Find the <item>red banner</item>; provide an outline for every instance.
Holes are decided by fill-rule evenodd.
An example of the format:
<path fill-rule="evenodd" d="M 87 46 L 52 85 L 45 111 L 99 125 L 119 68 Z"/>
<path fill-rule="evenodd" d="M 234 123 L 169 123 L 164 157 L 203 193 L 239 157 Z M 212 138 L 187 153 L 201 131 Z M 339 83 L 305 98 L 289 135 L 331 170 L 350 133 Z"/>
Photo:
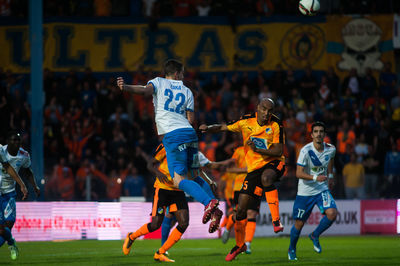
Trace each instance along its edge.
<path fill-rule="evenodd" d="M 397 206 L 397 200 L 361 200 L 361 233 L 364 234 L 370 233 L 391 234 L 397 234 L 397 212 L 396 214 Z"/>

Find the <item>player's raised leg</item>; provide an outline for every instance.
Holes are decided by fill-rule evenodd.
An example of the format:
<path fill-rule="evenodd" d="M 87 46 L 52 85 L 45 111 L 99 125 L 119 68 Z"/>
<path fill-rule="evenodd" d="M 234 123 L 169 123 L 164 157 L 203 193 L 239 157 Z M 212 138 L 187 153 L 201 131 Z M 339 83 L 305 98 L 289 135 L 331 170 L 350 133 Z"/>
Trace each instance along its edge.
<path fill-rule="evenodd" d="M 279 204 L 278 191 L 274 184 L 274 182 L 278 181 L 279 177 L 283 175 L 284 169 L 284 164 L 280 161 L 276 160 L 268 164 L 262 174 L 261 180 L 264 187 L 265 194 L 266 200 L 268 204 L 272 218 L 273 227 L 275 233 L 282 232 L 284 228 L 280 220 L 279 208 Z"/>
<path fill-rule="evenodd" d="M 173 181 L 175 186 L 192 196 L 195 200 L 203 204 L 205 207 L 203 218 L 203 223 L 207 223 L 211 219 L 211 215 L 218 206 L 219 202 L 213 195 L 209 195 L 199 184 L 192 180 L 188 179 L 189 172 L 197 171 L 199 169 L 197 135 L 193 129 L 188 130 L 180 129 L 169 133 L 164 136 L 163 141 L 166 150 L 169 172 L 174 174 Z M 198 176 L 197 172 L 193 176 Z"/>

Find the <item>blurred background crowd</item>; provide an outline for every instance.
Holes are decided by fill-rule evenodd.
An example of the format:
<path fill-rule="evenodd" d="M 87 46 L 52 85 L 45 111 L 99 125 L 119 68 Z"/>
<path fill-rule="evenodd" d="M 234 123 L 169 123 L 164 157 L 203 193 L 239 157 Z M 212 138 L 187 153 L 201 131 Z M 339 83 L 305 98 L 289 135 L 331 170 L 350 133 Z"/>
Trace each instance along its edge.
<path fill-rule="evenodd" d="M 390 63 L 386 63 L 385 68 L 375 76 L 371 70 L 361 78 L 354 69 L 341 81 L 332 68 L 325 72 L 314 71 L 310 68 L 284 71 L 279 64 L 273 73 L 260 69 L 256 72 L 232 72 L 210 74 L 187 70 L 184 82 L 193 89 L 195 95 L 196 129 L 201 123 L 211 124 L 238 119 L 241 115 L 254 111 L 259 98 L 270 97 L 276 100 L 276 113 L 284 122 L 286 141 L 287 171 L 280 185 L 280 195 L 282 199 L 291 199 L 295 197 L 297 186 L 295 175 L 296 158 L 301 147 L 310 141 L 310 127 L 313 121 L 324 121 L 327 126 L 327 141 L 337 146 L 335 165 L 337 182 L 333 190 L 335 198 L 358 198 L 399 197 L 400 164 L 400 88 Z M 92 181 L 91 200 L 117 200 L 122 196 L 143 196 L 150 199 L 154 178 L 147 169 L 143 153 L 151 155 L 159 142 L 155 127 L 152 99 L 137 95 L 124 94 L 116 86 L 116 77 L 95 74 L 88 68 L 83 72 L 71 71 L 67 74 L 56 74 L 46 69 L 44 73 L 44 86 L 46 101 L 44 110 L 45 180 L 45 200 L 86 200 L 86 177 L 90 175 Z M 2 144 L 9 128 L 20 128 L 23 133 L 23 147 L 30 148 L 30 137 L 29 82 L 28 76 L 16 75 L 8 71 L 0 70 L 0 109 L 1 121 L 11 121 L 1 127 Z M 241 137 L 230 133 L 199 135 L 200 149 L 210 160 L 217 161 L 230 158 L 234 148 L 241 145 Z M 128 83 L 145 84 L 149 80 L 161 74 L 141 66 L 135 70 L 123 73 Z M 212 172 L 213 176 L 219 181 L 224 173 Z M 221 181 L 221 190 L 225 184 Z"/>
<path fill-rule="evenodd" d="M 340 79 L 331 66 L 326 72 L 315 71 L 311 68 L 283 70 L 278 64 L 273 72 L 260 69 L 256 71 L 238 72 L 233 69 L 217 73 L 201 72 L 195 69 L 186 69 L 185 82 L 195 93 L 196 129 L 201 123 L 211 124 L 232 121 L 247 113 L 254 112 L 259 98 L 272 97 L 277 104 L 276 113 L 283 121 L 286 135 L 287 170 L 279 185 L 280 199 L 294 199 L 297 188 L 295 173 L 297 155 L 302 146 L 311 141 L 310 134 L 311 123 L 322 120 L 327 126 L 327 142 L 334 144 L 337 149 L 335 164 L 336 183 L 332 191 L 335 198 L 400 198 L 400 88 L 395 67 L 388 62 L 381 71 L 367 70 L 363 77 L 354 69 L 348 72 L 346 78 Z M 144 197 L 151 200 L 154 177 L 148 172 L 145 157 L 152 154 L 160 142 L 155 129 L 152 98 L 122 93 L 116 86 L 116 75 L 123 75 L 127 83 L 144 84 L 149 80 L 162 74 L 139 64 L 135 69 L 116 74 L 92 73 L 91 68 L 72 70 L 68 73 L 54 73 L 48 69 L 44 70 L 45 105 L 44 110 L 44 137 L 45 175 L 42 180 L 46 200 L 97 200 L 114 201 L 123 196 Z M 151 26 L 156 26 L 158 18 L 166 16 L 228 16 L 233 27 L 237 16 L 268 16 L 274 14 L 298 15 L 298 0 L 232 0 L 218 1 L 196 0 L 44 0 L 44 17 L 81 16 L 116 16 L 147 17 Z M 7 131 L 12 128 L 20 129 L 23 135 L 23 148 L 30 150 L 30 134 L 29 75 L 18 75 L 6 69 L 0 69 L 0 121 L 7 121 L 0 129 L 0 143 L 4 144 Z M 376 5 L 374 0 L 353 1 L 331 0 L 323 1 L 322 12 L 344 14 L 359 13 L 393 13 L 400 10 L 400 1 L 383 0 Z M 210 135 L 199 135 L 200 149 L 212 162 L 230 158 L 235 148 L 241 145 L 241 136 L 229 133 Z M 27 17 L 27 0 L 0 0 L 0 16 Z M 220 196 L 223 199 L 224 172 L 212 171 L 212 175 L 219 182 Z M 87 190 L 87 176 L 91 176 L 91 190 Z"/>

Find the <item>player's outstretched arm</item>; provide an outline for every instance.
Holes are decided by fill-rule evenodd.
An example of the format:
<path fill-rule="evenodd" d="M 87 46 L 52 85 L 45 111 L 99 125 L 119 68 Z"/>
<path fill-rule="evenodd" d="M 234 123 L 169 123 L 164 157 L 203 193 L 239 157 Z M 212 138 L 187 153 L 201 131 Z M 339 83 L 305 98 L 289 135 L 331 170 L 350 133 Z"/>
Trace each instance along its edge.
<path fill-rule="evenodd" d="M 23 193 L 23 197 L 22 200 L 24 200 L 26 199 L 28 195 L 28 191 L 24 183 L 21 178 L 18 174 L 10 164 L 6 162 L 7 163 L 3 163 L 3 167 L 7 172 L 20 186 L 21 192 Z"/>
<path fill-rule="evenodd" d="M 145 86 L 141 85 L 131 85 L 125 84 L 124 80 L 122 77 L 118 77 L 117 80 L 117 84 L 121 91 L 127 91 L 132 93 L 146 95 L 150 95 L 153 93 L 154 89 L 153 85 L 150 83 Z"/>
<path fill-rule="evenodd" d="M 39 197 L 40 195 L 40 188 L 38 186 L 34 177 L 33 171 L 32 171 L 31 167 L 27 167 L 29 168 L 25 168 L 27 172 L 27 176 L 28 180 L 32 186 L 36 195 L 36 197 Z"/>
<path fill-rule="evenodd" d="M 223 131 L 228 131 L 227 125 L 225 124 L 215 124 L 211 125 L 202 124 L 199 128 L 200 132 L 205 133 L 215 133 Z"/>
<path fill-rule="evenodd" d="M 328 179 L 327 178 L 327 177 L 323 175 L 310 175 L 304 172 L 304 167 L 300 165 L 297 165 L 296 172 L 296 177 L 300 179 L 310 180 L 319 181 L 317 182 L 322 182 Z"/>

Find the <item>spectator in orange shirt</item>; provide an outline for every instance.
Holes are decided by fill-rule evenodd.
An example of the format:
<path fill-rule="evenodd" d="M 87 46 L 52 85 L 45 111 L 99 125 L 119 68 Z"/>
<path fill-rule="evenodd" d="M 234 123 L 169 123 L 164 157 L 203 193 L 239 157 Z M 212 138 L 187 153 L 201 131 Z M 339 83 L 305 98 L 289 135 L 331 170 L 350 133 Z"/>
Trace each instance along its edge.
<path fill-rule="evenodd" d="M 75 180 L 71 168 L 65 165 L 65 158 L 61 158 L 58 165 L 54 166 L 52 177 L 48 183 L 46 187 L 46 192 L 51 194 L 55 192 L 62 200 L 71 200 L 75 199 Z"/>
<path fill-rule="evenodd" d="M 338 155 L 338 161 L 343 165 L 349 161 L 349 155 L 350 151 L 354 148 L 355 142 L 356 137 L 354 132 L 349 126 L 348 121 L 344 120 L 342 125 L 337 134 L 337 146 L 336 144 Z"/>

